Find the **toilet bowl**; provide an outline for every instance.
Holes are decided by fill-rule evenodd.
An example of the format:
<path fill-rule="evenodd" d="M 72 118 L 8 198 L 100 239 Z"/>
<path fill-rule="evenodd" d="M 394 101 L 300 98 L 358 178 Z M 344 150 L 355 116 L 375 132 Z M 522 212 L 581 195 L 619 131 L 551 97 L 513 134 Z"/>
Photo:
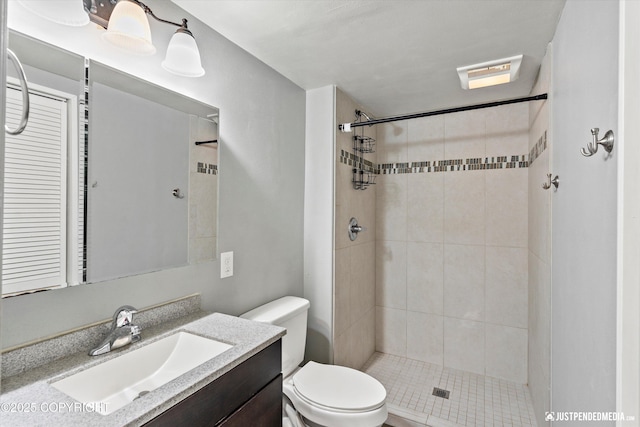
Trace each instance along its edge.
<path fill-rule="evenodd" d="M 307 314 L 310 303 L 305 299 L 288 296 L 268 303 L 240 316 L 247 319 L 278 325 L 287 329 L 287 333 L 282 339 L 282 359 L 283 393 L 291 404 L 285 411 L 283 425 L 302 427 L 300 422 L 309 427 L 377 427 L 382 425 L 387 418 L 386 391 L 380 382 L 365 373 L 343 366 L 323 364 L 311 361 L 301 367 L 297 366 L 303 361 L 306 333 Z"/>
<path fill-rule="evenodd" d="M 386 390 L 377 380 L 359 371 L 341 366 L 321 364 L 311 361 L 288 377 L 283 380 L 283 391 L 308 426 L 363 427 L 381 426 L 387 418 L 386 400 Z"/>

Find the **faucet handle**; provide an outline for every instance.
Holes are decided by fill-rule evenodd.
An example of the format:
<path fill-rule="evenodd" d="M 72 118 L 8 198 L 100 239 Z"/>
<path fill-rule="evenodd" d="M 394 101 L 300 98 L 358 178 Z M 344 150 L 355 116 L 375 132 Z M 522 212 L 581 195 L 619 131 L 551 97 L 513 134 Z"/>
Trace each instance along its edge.
<path fill-rule="evenodd" d="M 117 309 L 114 315 L 113 320 L 113 324 L 115 328 L 126 326 L 132 324 L 133 316 L 138 311 L 134 307 L 126 305 Z"/>

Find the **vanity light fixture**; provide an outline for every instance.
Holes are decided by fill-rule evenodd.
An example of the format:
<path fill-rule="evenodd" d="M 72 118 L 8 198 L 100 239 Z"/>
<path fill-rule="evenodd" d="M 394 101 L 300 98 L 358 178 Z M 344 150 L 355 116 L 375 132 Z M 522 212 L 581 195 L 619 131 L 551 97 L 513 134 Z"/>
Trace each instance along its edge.
<path fill-rule="evenodd" d="M 133 53 L 145 55 L 152 55 L 156 50 L 152 43 L 149 25 L 146 15 L 149 15 L 160 22 L 179 27 L 169 42 L 165 58 L 161 65 L 166 70 L 174 74 L 187 77 L 200 77 L 206 73 L 201 65 L 200 53 L 192 33 L 188 30 L 187 19 L 183 19 L 181 24 L 158 18 L 148 6 L 137 0 L 120 0 L 115 5 L 109 17 L 101 19 L 107 21 L 107 31 L 102 35 L 105 40 L 121 48 Z"/>
<path fill-rule="evenodd" d="M 462 89 L 473 89 L 492 86 L 516 81 L 519 76 L 520 66 L 522 61 L 523 55 L 515 56 L 456 68 L 461 82 Z"/>

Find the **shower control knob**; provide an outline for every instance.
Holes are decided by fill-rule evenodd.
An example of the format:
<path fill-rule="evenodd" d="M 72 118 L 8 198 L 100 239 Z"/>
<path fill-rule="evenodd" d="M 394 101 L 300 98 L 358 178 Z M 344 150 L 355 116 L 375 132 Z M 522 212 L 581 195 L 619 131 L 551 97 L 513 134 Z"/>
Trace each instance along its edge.
<path fill-rule="evenodd" d="M 351 241 L 357 240 L 356 239 L 359 232 L 366 231 L 366 227 L 358 225 L 358 220 L 354 217 L 353 216 L 350 220 L 348 230 L 349 237 Z"/>

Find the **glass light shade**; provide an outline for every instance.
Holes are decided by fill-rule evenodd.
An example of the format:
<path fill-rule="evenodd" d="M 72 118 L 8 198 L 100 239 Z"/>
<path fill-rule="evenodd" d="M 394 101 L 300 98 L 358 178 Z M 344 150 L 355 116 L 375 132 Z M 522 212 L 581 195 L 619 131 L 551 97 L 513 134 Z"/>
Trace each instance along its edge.
<path fill-rule="evenodd" d="M 165 59 L 161 64 L 164 69 L 174 74 L 189 77 L 199 77 L 204 75 L 205 71 L 201 65 L 201 60 L 198 47 L 195 40 L 192 35 L 178 30 L 172 37 L 168 46 Z"/>
<path fill-rule="evenodd" d="M 110 17 L 107 30 L 102 36 L 103 39 L 116 46 L 129 52 L 142 55 L 151 55 L 156 52 L 156 48 L 152 43 L 149 22 L 143 9 L 138 5 L 132 2 L 126 1 L 119 1 L 114 8 Z"/>
<path fill-rule="evenodd" d="M 89 23 L 89 17 L 84 9 L 82 0 L 18 0 L 20 4 L 31 12 L 43 18 L 56 23 L 71 26 L 83 26 Z"/>

